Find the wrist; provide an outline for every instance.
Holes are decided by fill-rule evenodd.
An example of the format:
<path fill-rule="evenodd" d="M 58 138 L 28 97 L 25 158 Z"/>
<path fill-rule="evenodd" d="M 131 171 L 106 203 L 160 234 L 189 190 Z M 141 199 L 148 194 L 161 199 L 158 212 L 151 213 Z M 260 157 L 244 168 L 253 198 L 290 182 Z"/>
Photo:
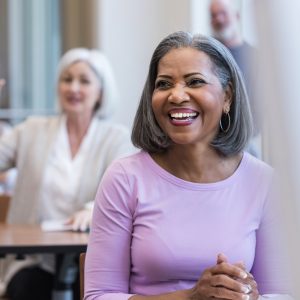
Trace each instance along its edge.
<path fill-rule="evenodd" d="M 179 291 L 182 293 L 182 298 L 179 299 L 194 300 L 198 300 L 196 293 L 196 291 L 194 287 L 190 289 L 183 290 Z"/>

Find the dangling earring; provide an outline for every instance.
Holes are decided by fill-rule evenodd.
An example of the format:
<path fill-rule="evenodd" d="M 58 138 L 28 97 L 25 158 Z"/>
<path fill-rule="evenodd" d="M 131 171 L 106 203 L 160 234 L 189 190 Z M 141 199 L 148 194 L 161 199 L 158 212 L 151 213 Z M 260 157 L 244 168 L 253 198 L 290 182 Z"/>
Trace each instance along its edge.
<path fill-rule="evenodd" d="M 222 132 L 227 133 L 229 131 L 231 123 L 231 119 L 230 116 L 229 111 L 226 111 L 224 114 L 223 113 L 219 122 L 219 125 Z M 224 120 L 225 126 L 225 127 L 223 126 L 222 121 L 223 120 Z M 226 116 L 226 121 L 225 119 Z M 227 128 L 226 126 L 227 124 Z"/>

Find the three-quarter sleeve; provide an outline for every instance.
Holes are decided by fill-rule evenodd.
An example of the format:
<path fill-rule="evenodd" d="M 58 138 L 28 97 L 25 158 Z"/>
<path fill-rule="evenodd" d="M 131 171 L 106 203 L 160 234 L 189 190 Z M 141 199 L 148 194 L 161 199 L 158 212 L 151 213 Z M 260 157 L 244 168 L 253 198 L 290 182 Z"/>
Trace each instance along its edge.
<path fill-rule="evenodd" d="M 132 296 L 129 292 L 130 270 L 130 254 L 132 230 L 134 208 L 132 207 L 133 197 L 132 188 L 126 176 L 121 167 L 118 163 L 114 163 L 106 172 L 99 187 L 94 207 L 93 218 L 85 266 L 85 300 L 96 299 L 124 300 Z"/>

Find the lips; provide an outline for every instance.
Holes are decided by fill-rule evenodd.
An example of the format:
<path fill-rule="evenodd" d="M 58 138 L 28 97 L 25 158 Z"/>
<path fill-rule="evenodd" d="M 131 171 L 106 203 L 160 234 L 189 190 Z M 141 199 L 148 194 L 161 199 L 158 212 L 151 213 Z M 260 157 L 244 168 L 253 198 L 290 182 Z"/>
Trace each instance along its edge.
<path fill-rule="evenodd" d="M 69 96 L 71 97 L 67 97 L 66 100 L 70 103 L 77 103 L 81 102 L 80 98 L 79 97 Z"/>
<path fill-rule="evenodd" d="M 189 109 L 175 109 L 177 110 L 172 110 L 168 113 L 171 123 L 176 126 L 184 126 L 189 125 L 198 117 L 199 113 L 193 110 Z"/>

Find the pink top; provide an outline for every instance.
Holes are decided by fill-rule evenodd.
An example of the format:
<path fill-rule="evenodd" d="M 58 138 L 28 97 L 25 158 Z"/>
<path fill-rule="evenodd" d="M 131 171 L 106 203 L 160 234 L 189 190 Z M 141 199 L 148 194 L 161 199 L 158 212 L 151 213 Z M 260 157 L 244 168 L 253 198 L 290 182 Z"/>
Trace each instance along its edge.
<path fill-rule="evenodd" d="M 191 288 L 205 269 L 216 264 L 216 258 L 219 253 L 224 253 L 232 263 L 243 261 L 255 277 L 261 294 L 283 292 L 283 278 L 279 266 L 280 259 L 276 243 L 275 210 L 270 208 L 271 202 L 270 191 L 272 183 L 272 169 L 264 163 L 244 152 L 241 163 L 233 175 L 222 181 L 204 184 L 187 182 L 172 175 L 157 165 L 148 153 L 142 151 L 134 155 L 115 161 L 104 175 L 97 194 L 91 231 L 86 260 L 85 275 L 85 300 L 100 299 L 119 300 L 128 299 L 132 294 L 153 295 L 184 289 Z"/>

